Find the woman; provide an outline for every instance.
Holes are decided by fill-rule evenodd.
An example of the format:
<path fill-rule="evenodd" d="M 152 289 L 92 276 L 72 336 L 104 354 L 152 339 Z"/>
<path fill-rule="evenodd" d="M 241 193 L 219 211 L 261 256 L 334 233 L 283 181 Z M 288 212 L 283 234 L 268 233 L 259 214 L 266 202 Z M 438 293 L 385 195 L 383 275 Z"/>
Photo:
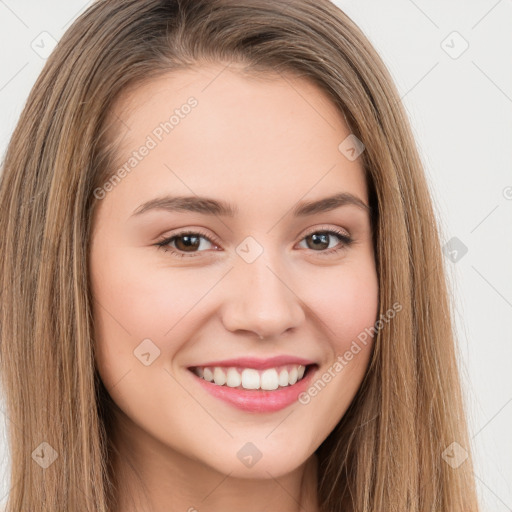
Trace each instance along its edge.
<path fill-rule="evenodd" d="M 256 510 L 365 511 L 478 511 L 457 368 L 449 302 L 436 222 L 422 167 L 408 122 L 389 74 L 367 39 L 348 17 L 329 1 L 211 0 L 110 0 L 95 2 L 63 36 L 34 87 L 8 147 L 0 186 L 2 274 L 1 373 L 6 397 L 12 464 L 8 511 Z"/>

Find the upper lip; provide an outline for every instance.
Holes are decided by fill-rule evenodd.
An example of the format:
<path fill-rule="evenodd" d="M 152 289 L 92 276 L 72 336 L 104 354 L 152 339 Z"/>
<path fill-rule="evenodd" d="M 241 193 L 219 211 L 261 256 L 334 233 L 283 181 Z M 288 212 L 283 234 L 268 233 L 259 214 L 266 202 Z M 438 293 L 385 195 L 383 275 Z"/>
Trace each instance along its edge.
<path fill-rule="evenodd" d="M 272 368 L 289 364 L 296 364 L 305 366 L 315 364 L 313 361 L 302 358 L 289 355 L 282 355 L 264 359 L 263 358 L 247 357 L 243 357 L 231 359 L 212 361 L 192 366 L 191 368 L 198 367 L 238 367 L 258 369 L 263 369 Z"/>

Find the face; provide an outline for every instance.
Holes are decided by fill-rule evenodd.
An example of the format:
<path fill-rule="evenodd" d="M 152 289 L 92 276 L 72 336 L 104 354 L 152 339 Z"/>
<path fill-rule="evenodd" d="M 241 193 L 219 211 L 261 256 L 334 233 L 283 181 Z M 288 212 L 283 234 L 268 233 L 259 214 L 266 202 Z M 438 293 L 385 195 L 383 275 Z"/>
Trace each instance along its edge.
<path fill-rule="evenodd" d="M 339 422 L 361 384 L 371 354 L 372 338 L 354 348 L 354 341 L 377 321 L 378 289 L 366 186 L 360 158 L 349 158 L 337 147 L 350 133 L 342 115 L 323 92 L 301 78 L 246 77 L 235 69 L 213 66 L 171 74 L 134 90 L 114 107 L 122 136 L 117 177 L 95 193 L 98 199 L 93 225 L 90 260 L 97 367 L 105 387 L 121 411 L 124 422 L 124 435 L 140 458 L 161 457 L 162 465 L 176 461 L 245 478 L 261 478 L 284 475 L 303 464 Z M 312 204 L 341 193 L 358 200 Z"/>

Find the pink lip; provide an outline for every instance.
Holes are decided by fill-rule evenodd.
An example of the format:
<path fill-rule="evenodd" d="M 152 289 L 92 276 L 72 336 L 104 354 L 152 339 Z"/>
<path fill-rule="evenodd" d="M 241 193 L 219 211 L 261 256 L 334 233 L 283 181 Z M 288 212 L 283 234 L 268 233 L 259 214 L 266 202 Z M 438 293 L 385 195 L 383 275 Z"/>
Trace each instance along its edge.
<path fill-rule="evenodd" d="M 298 401 L 298 397 L 309 387 L 314 376 L 317 372 L 318 366 L 307 367 L 306 373 L 302 379 L 295 384 L 284 388 L 272 391 L 238 389 L 225 386 L 221 386 L 207 381 L 190 372 L 193 378 L 209 393 L 213 396 L 220 399 L 237 408 L 247 412 L 260 413 L 266 413 L 278 411 Z M 243 362 L 244 367 L 255 368 L 254 366 L 246 365 L 248 359 L 238 359 L 233 362 Z M 285 361 L 290 363 L 290 357 Z M 230 362 L 229 366 L 236 366 Z M 215 362 L 214 366 L 221 366 Z M 277 366 L 275 362 L 273 364 Z"/>
<path fill-rule="evenodd" d="M 314 361 L 304 359 L 293 356 L 281 355 L 283 356 L 276 356 L 271 358 L 263 359 L 250 357 L 246 357 L 227 360 L 209 362 L 201 364 L 195 365 L 195 367 L 237 367 L 259 369 L 263 369 L 272 368 L 289 364 L 296 364 L 306 366 L 313 364 L 315 364 Z"/>

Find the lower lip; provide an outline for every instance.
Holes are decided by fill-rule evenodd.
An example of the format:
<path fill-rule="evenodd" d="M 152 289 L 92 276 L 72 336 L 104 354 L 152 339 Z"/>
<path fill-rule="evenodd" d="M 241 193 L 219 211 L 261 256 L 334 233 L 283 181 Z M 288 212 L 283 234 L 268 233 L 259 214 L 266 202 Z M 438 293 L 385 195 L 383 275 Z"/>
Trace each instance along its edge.
<path fill-rule="evenodd" d="M 262 413 L 273 412 L 281 410 L 298 401 L 298 397 L 307 389 L 318 367 L 316 365 L 307 368 L 307 372 L 303 378 L 295 384 L 284 388 L 271 391 L 261 390 L 247 390 L 231 388 L 227 386 L 221 386 L 207 381 L 190 372 L 195 379 L 205 390 L 215 397 L 220 399 L 237 408 L 247 412 Z"/>

